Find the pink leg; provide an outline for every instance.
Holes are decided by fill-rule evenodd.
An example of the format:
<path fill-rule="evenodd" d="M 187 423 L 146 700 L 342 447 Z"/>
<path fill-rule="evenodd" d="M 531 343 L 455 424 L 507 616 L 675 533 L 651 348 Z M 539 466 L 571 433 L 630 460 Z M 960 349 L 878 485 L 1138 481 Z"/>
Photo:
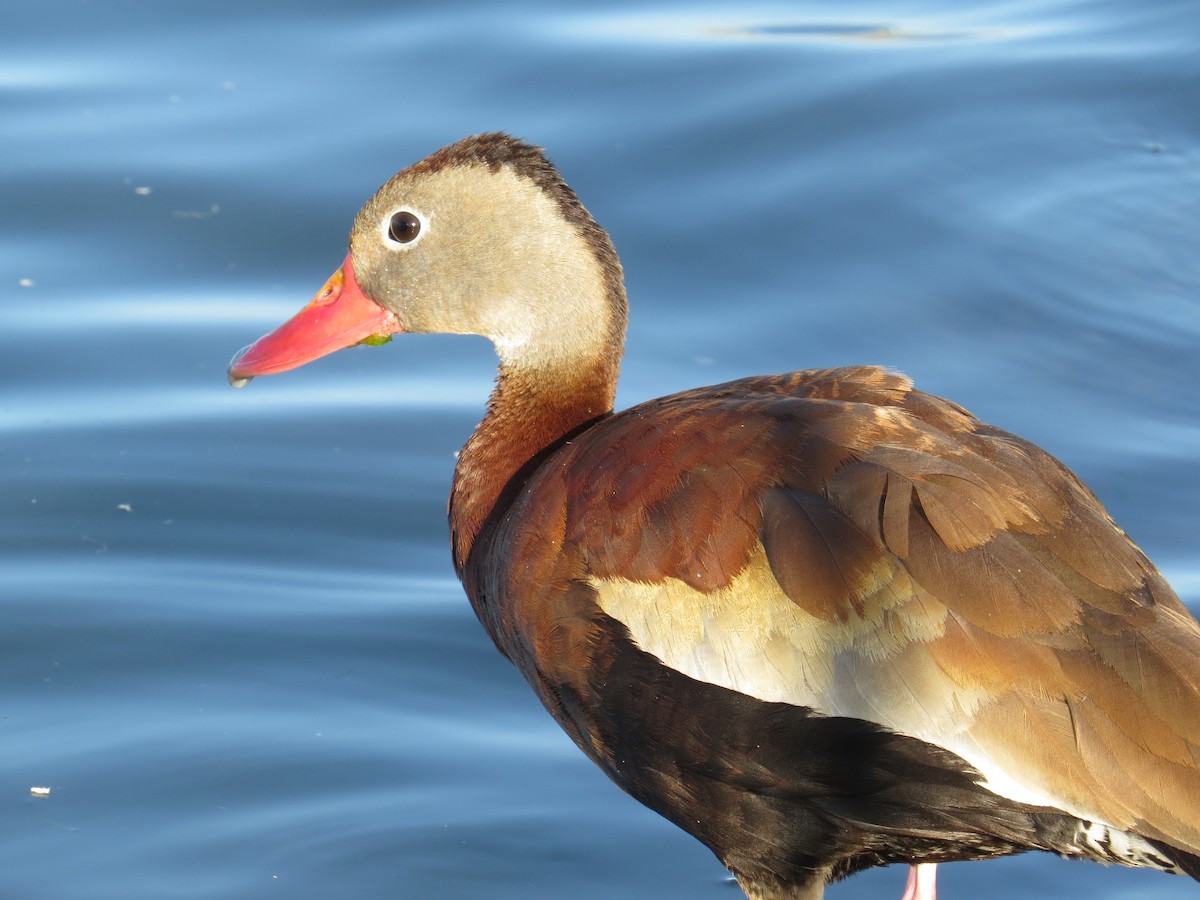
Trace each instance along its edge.
<path fill-rule="evenodd" d="M 910 866 L 905 890 L 901 900 L 936 900 L 936 863 L 923 863 Z"/>

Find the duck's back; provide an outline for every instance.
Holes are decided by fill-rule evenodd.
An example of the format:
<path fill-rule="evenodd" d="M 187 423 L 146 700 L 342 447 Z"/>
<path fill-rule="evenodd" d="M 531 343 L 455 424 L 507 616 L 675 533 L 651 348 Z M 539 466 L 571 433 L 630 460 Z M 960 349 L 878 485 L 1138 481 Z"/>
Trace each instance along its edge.
<path fill-rule="evenodd" d="M 600 420 L 548 453 L 513 486 L 481 535 L 463 575 L 481 619 L 578 743 L 628 790 L 710 844 L 736 872 L 742 844 L 778 843 L 779 865 L 803 866 L 844 844 L 857 850 L 841 864 L 847 871 L 888 858 L 963 858 L 1035 847 L 1172 868 L 1152 844 L 1114 837 L 1117 829 L 1177 848 L 1176 864 L 1200 847 L 1200 705 L 1200 630 L 1156 570 L 1068 469 L 1030 443 L 981 423 L 953 403 L 920 393 L 901 374 L 863 366 L 747 379 L 662 398 Z M 708 822 L 686 821 L 695 809 L 707 810 Z"/>

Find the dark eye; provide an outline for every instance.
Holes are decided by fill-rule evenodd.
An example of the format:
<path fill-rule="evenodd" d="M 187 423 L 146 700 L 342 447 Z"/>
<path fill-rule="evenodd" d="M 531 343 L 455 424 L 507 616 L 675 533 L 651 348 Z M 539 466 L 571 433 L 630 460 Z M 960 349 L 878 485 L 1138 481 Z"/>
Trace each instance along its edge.
<path fill-rule="evenodd" d="M 421 228 L 421 222 L 416 215 L 408 211 L 399 211 L 393 215 L 389 223 L 388 234 L 391 239 L 399 243 L 409 243 L 417 237 Z"/>

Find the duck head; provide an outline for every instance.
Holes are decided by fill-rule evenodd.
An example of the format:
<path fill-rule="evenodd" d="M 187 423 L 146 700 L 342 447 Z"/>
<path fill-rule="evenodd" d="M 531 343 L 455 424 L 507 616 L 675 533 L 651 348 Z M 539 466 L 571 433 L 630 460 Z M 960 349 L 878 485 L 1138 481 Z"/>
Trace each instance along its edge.
<path fill-rule="evenodd" d="M 583 357 L 619 357 L 624 337 L 625 299 L 619 262 L 609 240 L 541 152 L 506 135 L 495 133 L 466 138 L 399 172 L 370 199 L 355 218 L 347 258 L 305 308 L 287 322 L 240 352 L 229 364 L 229 383 L 241 388 L 255 376 L 290 370 L 346 346 L 386 342 L 391 335 L 408 332 L 481 334 L 494 342 L 503 368 L 570 369 Z"/>

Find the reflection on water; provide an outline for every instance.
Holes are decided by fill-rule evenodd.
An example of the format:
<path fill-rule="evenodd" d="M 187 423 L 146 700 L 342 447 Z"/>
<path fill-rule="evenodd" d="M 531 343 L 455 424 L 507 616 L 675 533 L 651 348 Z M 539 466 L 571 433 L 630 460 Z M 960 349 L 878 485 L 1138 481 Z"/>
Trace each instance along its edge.
<path fill-rule="evenodd" d="M 561 24 L 564 31 L 578 37 L 604 37 L 611 40 L 654 41 L 701 41 L 705 42 L 758 41 L 828 43 L 955 44 L 969 43 L 973 44 L 1030 38 L 1049 30 L 1029 22 L 997 22 L 994 17 L 978 16 L 966 11 L 952 11 L 943 19 L 900 16 L 896 19 L 853 21 L 842 18 L 778 21 L 766 17 L 754 20 L 722 14 L 677 14 L 640 11 L 574 19 Z"/>

